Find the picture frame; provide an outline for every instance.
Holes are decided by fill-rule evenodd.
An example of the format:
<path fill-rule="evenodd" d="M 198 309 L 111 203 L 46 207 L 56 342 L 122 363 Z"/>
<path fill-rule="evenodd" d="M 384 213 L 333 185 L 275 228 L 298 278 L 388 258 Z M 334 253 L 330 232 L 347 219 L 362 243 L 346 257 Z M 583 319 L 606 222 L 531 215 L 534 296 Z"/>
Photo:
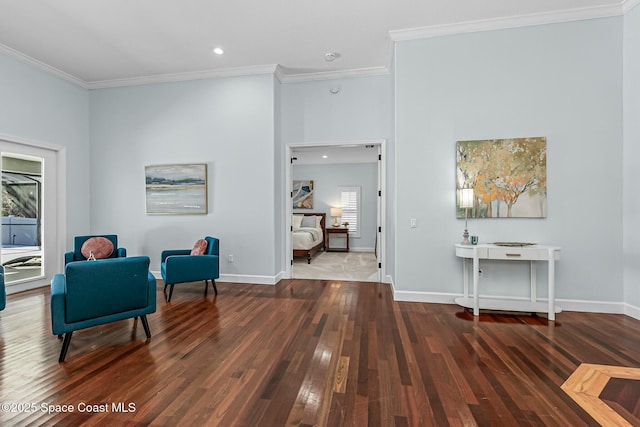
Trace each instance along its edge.
<path fill-rule="evenodd" d="M 145 185 L 146 213 L 150 215 L 177 215 L 208 214 L 208 197 L 207 164 L 199 163 L 197 164 L 176 164 L 154 165 L 145 166 Z"/>
<path fill-rule="evenodd" d="M 523 138 L 459 141 L 456 145 L 456 189 L 468 188 L 473 190 L 473 207 L 468 210 L 469 218 L 546 218 L 547 214 L 547 142 L 546 137 L 527 137 Z M 456 218 L 465 218 L 465 209 L 460 208 L 460 199 L 456 199 Z"/>
<path fill-rule="evenodd" d="M 292 188 L 292 199 L 293 209 L 313 209 L 313 195 L 314 180 L 294 180 Z"/>

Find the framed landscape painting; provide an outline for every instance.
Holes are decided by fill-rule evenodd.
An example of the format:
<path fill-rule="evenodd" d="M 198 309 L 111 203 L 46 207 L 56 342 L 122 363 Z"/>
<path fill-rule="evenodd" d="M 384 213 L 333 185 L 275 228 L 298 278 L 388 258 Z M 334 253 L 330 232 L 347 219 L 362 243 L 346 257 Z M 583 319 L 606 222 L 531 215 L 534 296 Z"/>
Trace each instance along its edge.
<path fill-rule="evenodd" d="M 468 188 L 473 189 L 473 208 L 469 209 L 469 217 L 480 218 L 543 218 L 547 216 L 547 208 L 546 137 L 541 137 L 466 141 L 457 141 L 456 189 Z M 460 208 L 459 199 L 456 203 L 457 218 L 465 218 L 465 210 Z"/>
<path fill-rule="evenodd" d="M 177 214 L 207 214 L 208 210 L 207 189 L 207 164 L 171 164 L 167 165 L 153 165 L 145 167 L 146 197 L 146 214 L 164 214 L 168 215 Z"/>

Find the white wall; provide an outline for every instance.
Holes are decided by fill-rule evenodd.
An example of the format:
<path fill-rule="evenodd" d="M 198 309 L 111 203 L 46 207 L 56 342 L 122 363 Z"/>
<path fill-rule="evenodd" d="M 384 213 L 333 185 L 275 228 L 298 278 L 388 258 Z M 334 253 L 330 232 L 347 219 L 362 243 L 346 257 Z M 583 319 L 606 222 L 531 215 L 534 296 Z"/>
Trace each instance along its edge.
<path fill-rule="evenodd" d="M 469 221 L 469 230 L 483 241 L 528 241 L 562 246 L 562 255 L 556 271 L 557 299 L 622 302 L 622 101 L 622 17 L 425 39 L 397 43 L 395 56 L 396 104 L 397 220 L 395 290 L 437 295 L 462 292 L 461 261 L 455 257 L 453 245 L 461 240 L 465 220 L 455 220 L 455 143 L 459 140 L 539 136 L 547 136 L 548 215 L 546 219 L 475 219 Z M 506 266 L 502 263 L 484 266 L 483 293 L 502 295 L 528 295 L 528 265 Z M 418 228 L 410 229 L 410 218 L 418 219 Z M 546 266 L 540 266 L 540 277 L 545 278 Z M 546 296 L 546 286 L 540 286 L 539 295 Z"/>
<path fill-rule="evenodd" d="M 159 270 L 160 254 L 164 248 L 191 248 L 197 239 L 210 235 L 220 238 L 221 259 L 221 273 L 228 281 L 233 275 L 274 277 L 276 273 L 274 250 L 276 243 L 275 228 L 274 183 L 276 175 L 274 153 L 276 131 L 275 125 L 274 75 L 259 75 L 97 90 L 91 92 L 91 175 L 92 181 L 91 228 L 94 233 L 114 232 L 119 235 L 121 245 L 127 248 L 129 255 L 144 254 L 151 256 L 151 270 Z M 209 183 L 209 211 L 208 215 L 160 216 L 145 214 L 144 165 L 172 163 L 207 163 Z M 234 263 L 226 262 L 229 254 L 234 254 Z"/>
<path fill-rule="evenodd" d="M 359 163 L 355 164 L 293 165 L 293 180 L 307 180 L 312 179 L 314 183 L 314 207 L 311 212 L 326 212 L 327 228 L 333 222 L 330 213 L 330 207 L 340 205 L 338 186 L 358 186 L 361 190 L 361 210 L 360 237 L 350 236 L 350 249 L 373 252 L 375 245 L 377 218 L 377 163 Z M 296 209 L 294 213 L 309 211 Z"/>
<path fill-rule="evenodd" d="M 640 24 L 640 7 L 636 7 L 624 16 L 624 148 L 623 166 L 624 170 L 624 285 L 625 301 L 635 313 L 635 317 L 640 317 L 640 200 L 638 180 L 638 172 L 640 168 Z"/>
<path fill-rule="evenodd" d="M 0 54 L 0 138 L 7 137 L 66 148 L 66 183 L 67 201 L 66 205 L 67 249 L 72 247 L 73 236 L 89 232 L 90 226 L 89 104 L 89 91 L 32 66 Z"/>

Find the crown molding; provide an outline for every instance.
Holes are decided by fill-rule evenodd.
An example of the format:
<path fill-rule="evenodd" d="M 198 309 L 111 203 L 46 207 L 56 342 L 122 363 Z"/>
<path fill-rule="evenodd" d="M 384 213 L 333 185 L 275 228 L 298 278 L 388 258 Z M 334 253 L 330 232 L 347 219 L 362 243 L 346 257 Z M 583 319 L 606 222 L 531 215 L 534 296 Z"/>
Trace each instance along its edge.
<path fill-rule="evenodd" d="M 278 65 L 272 64 L 270 65 L 264 65 L 232 68 L 181 73 L 159 75 L 98 81 L 88 82 L 88 89 L 99 89 L 152 84 L 206 79 L 265 74 L 274 74 Z"/>
<path fill-rule="evenodd" d="M 395 42 L 449 35 L 496 30 L 541 25 L 574 21 L 608 17 L 623 15 L 623 3 L 610 6 L 602 6 L 569 10 L 498 18 L 432 26 L 390 31 L 389 36 Z M 627 0 L 627 2 L 636 2 L 639 0 Z"/>
<path fill-rule="evenodd" d="M 622 13 L 625 14 L 631 10 L 640 3 L 640 0 L 624 0 L 622 3 Z"/>
<path fill-rule="evenodd" d="M 17 60 L 47 72 L 55 76 L 86 89 L 88 88 L 88 83 L 83 80 L 29 56 L 3 44 L 0 44 L 0 53 Z"/>
<path fill-rule="evenodd" d="M 338 71 L 306 73 L 282 75 L 281 83 L 292 83 L 312 81 L 325 80 L 339 79 L 343 78 L 362 77 L 377 76 L 389 74 L 389 68 L 386 66 L 382 66 L 378 67 L 374 67 L 358 69 L 353 69 Z"/>

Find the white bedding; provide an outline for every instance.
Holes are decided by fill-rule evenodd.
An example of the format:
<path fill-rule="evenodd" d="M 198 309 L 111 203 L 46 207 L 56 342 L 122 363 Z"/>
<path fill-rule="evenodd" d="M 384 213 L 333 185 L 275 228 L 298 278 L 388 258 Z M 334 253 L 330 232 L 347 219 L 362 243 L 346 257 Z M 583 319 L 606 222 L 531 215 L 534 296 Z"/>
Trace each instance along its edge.
<path fill-rule="evenodd" d="M 294 229 L 292 233 L 293 243 L 293 249 L 301 249 L 306 250 L 310 249 L 315 246 L 322 241 L 323 236 L 322 229 L 318 228 L 301 227 L 297 229 Z"/>

